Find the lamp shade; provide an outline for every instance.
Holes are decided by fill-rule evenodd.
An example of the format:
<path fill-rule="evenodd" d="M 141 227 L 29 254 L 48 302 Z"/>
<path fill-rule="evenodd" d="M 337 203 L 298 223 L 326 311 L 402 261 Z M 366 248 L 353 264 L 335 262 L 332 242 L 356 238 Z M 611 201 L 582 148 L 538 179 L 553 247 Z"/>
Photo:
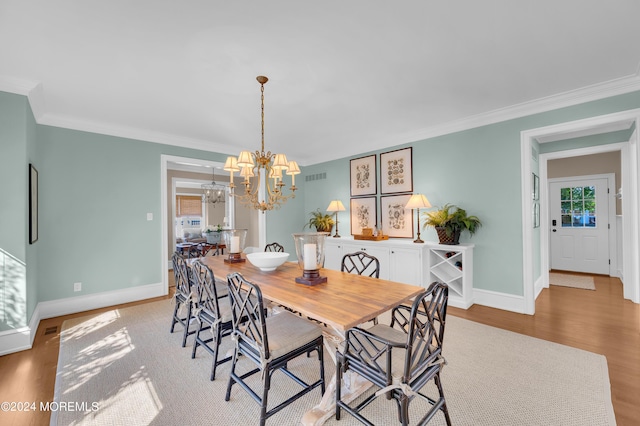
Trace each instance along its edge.
<path fill-rule="evenodd" d="M 406 205 L 405 204 L 405 209 L 428 208 L 432 207 L 430 203 L 426 197 L 422 194 L 413 194 Z"/>
<path fill-rule="evenodd" d="M 344 206 L 340 200 L 332 200 L 326 210 L 330 212 L 345 211 L 345 207 Z"/>
<path fill-rule="evenodd" d="M 240 171 L 240 168 L 237 163 L 237 158 L 232 156 L 228 156 L 226 160 L 223 170 L 231 172 L 235 172 Z"/>
<path fill-rule="evenodd" d="M 252 169 L 255 165 L 250 151 L 241 151 L 237 161 L 237 165 L 240 167 L 252 167 Z"/>
<path fill-rule="evenodd" d="M 288 169 L 288 166 L 289 162 L 288 162 L 285 154 L 276 154 L 273 163 L 272 167 L 273 169 L 284 170 Z"/>
<path fill-rule="evenodd" d="M 288 168 L 286 172 L 287 175 L 293 175 L 300 174 L 301 172 L 299 167 L 296 161 L 292 160 L 288 162 Z"/>

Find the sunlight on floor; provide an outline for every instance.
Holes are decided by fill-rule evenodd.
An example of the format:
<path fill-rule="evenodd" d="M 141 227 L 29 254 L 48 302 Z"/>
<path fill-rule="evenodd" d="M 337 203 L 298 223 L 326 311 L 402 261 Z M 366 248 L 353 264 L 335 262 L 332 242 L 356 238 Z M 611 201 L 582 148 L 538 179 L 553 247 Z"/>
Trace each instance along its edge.
<path fill-rule="evenodd" d="M 121 317 L 118 310 L 114 309 L 92 317 L 76 325 L 63 330 L 61 333 L 61 339 L 67 340 L 70 339 L 78 339 L 90 333 L 94 332 L 107 325 L 112 323 Z"/>

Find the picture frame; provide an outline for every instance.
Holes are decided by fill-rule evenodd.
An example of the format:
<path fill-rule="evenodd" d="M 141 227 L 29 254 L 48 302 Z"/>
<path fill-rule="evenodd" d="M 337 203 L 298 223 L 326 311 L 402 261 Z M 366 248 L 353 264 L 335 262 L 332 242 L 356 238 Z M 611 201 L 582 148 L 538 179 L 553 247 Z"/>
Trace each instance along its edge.
<path fill-rule="evenodd" d="M 29 244 L 35 243 L 38 239 L 38 170 L 31 164 L 29 164 Z"/>
<path fill-rule="evenodd" d="M 535 201 L 539 200 L 540 193 L 539 182 L 539 176 L 534 173 L 532 173 L 532 199 Z"/>
<path fill-rule="evenodd" d="M 374 195 L 377 193 L 377 160 L 376 155 L 370 155 L 368 156 L 362 157 L 350 160 L 350 180 L 351 196 L 353 197 L 357 196 Z"/>
<path fill-rule="evenodd" d="M 364 197 L 360 198 L 351 198 L 350 203 L 350 211 L 351 235 L 358 235 L 362 234 L 362 228 L 374 228 L 377 224 L 377 210 L 376 197 Z"/>
<path fill-rule="evenodd" d="M 381 210 L 381 216 L 382 230 L 383 234 L 393 238 L 414 238 L 414 227 L 412 209 L 405 209 L 404 207 L 409 201 L 411 194 L 404 195 L 397 195 L 381 196 L 380 200 Z"/>
<path fill-rule="evenodd" d="M 540 203 L 536 201 L 533 204 L 533 228 L 539 228 L 540 226 Z"/>
<path fill-rule="evenodd" d="M 412 147 L 402 149 L 386 152 L 380 154 L 381 170 L 380 176 L 381 188 L 381 194 L 389 194 L 403 192 L 413 192 L 412 162 Z"/>

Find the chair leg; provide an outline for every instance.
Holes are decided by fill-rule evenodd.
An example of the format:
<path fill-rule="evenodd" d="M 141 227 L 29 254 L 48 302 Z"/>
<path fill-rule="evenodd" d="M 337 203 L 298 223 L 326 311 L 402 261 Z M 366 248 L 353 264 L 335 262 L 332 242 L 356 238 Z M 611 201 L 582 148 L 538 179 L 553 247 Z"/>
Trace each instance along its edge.
<path fill-rule="evenodd" d="M 267 411 L 268 396 L 268 392 L 270 388 L 270 381 L 271 375 L 266 366 L 267 371 L 263 371 L 264 378 L 263 385 L 263 392 L 261 401 L 260 422 L 260 426 L 264 426 L 266 421 Z"/>
<path fill-rule="evenodd" d="M 196 354 L 196 351 L 199 345 L 199 339 L 200 333 L 202 329 L 202 325 L 203 323 L 199 321 L 199 324 L 197 330 L 195 334 L 192 351 L 191 358 L 194 359 Z"/>
<path fill-rule="evenodd" d="M 341 414 L 341 408 L 339 404 L 341 399 L 342 372 L 342 361 L 341 356 L 338 352 L 336 359 L 336 372 L 335 379 L 336 377 L 335 402 L 336 402 L 335 407 L 335 416 L 336 420 L 340 420 Z"/>
<path fill-rule="evenodd" d="M 186 347 L 186 341 L 189 334 L 189 331 L 191 319 L 192 305 L 190 301 L 187 301 L 187 316 L 186 316 L 184 329 L 183 336 L 182 347 Z"/>
<path fill-rule="evenodd" d="M 214 382 L 218 361 L 219 351 L 219 347 L 221 339 L 221 328 L 216 325 L 215 328 L 216 328 L 214 336 L 214 341 L 212 341 L 214 349 L 213 357 L 212 372 L 211 370 L 210 380 Z M 212 330 L 212 334 L 214 333 Z M 214 327 L 214 325 L 211 326 Z"/>
<path fill-rule="evenodd" d="M 443 411 L 445 418 L 447 426 L 451 426 L 451 421 L 446 402 L 444 395 L 443 389 L 439 372 L 435 375 L 434 380 L 438 389 L 440 397 L 443 401 L 443 403 L 441 409 Z"/>
<path fill-rule="evenodd" d="M 235 372 L 236 365 L 238 357 L 238 352 L 237 348 L 236 348 L 233 355 L 232 364 L 230 373 L 229 378 L 226 395 L 225 396 L 225 401 L 229 401 L 232 387 L 235 381 L 234 377 L 236 373 Z"/>
<path fill-rule="evenodd" d="M 177 299 L 175 302 L 175 304 L 172 319 L 172 321 L 170 329 L 170 333 L 173 333 L 174 331 L 175 325 L 178 321 L 177 318 L 178 312 L 180 305 L 180 304 Z"/>

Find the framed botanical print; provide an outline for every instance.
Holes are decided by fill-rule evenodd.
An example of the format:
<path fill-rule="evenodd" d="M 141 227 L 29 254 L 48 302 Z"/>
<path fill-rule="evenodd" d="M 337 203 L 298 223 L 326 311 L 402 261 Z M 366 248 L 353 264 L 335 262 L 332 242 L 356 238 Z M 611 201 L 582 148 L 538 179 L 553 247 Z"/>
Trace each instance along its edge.
<path fill-rule="evenodd" d="M 377 192 L 376 165 L 376 155 L 371 155 L 369 156 L 363 157 L 350 160 L 350 180 L 351 196 L 375 195 Z"/>
<path fill-rule="evenodd" d="M 411 194 L 404 195 L 382 196 L 380 199 L 382 228 L 383 234 L 393 238 L 413 238 L 414 229 L 413 228 L 413 219 L 412 210 L 404 207 L 409 201 Z"/>
<path fill-rule="evenodd" d="M 352 198 L 350 201 L 350 208 L 351 216 L 350 220 L 351 224 L 351 235 L 358 235 L 362 234 L 362 228 L 373 228 L 377 223 L 377 214 L 376 197 L 364 197 L 360 198 Z"/>
<path fill-rule="evenodd" d="M 401 149 L 380 154 L 381 168 L 381 174 L 380 178 L 381 184 L 381 194 L 385 194 L 403 192 L 409 192 L 413 191 L 412 178 L 412 147 Z"/>
<path fill-rule="evenodd" d="M 29 243 L 32 244 L 38 240 L 38 171 L 31 163 L 29 166 Z"/>

